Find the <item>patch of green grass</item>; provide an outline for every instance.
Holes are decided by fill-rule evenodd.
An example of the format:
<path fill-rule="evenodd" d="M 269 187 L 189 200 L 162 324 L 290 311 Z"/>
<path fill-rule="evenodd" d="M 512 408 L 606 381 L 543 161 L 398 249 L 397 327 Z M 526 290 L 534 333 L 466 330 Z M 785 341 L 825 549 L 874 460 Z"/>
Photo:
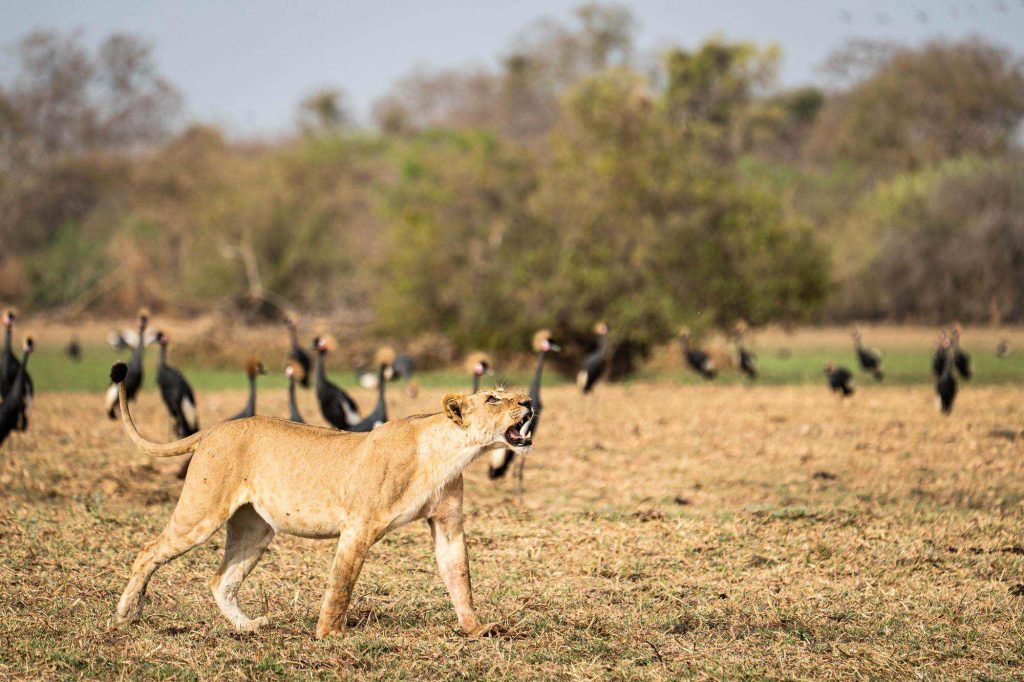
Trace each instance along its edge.
<path fill-rule="evenodd" d="M 872 376 L 860 370 L 857 360 L 849 346 L 830 348 L 805 348 L 794 350 L 788 354 L 780 354 L 777 349 L 769 349 L 758 353 L 759 378 L 756 383 L 770 385 L 824 384 L 824 367 L 829 363 L 845 367 L 855 374 L 855 386 L 871 386 L 878 383 Z M 915 351 L 895 350 L 885 354 L 883 361 L 884 385 L 916 385 L 934 383 L 931 368 L 932 353 L 928 350 Z M 971 385 L 1009 385 L 1024 382 L 1024 354 L 1016 354 L 1001 359 L 990 353 L 974 353 L 971 358 L 974 375 L 970 381 L 961 383 Z M 683 371 L 666 374 L 642 372 L 637 375 L 636 380 L 655 380 L 669 378 L 677 383 L 690 385 L 708 383 L 693 372 Z M 733 371 L 720 374 L 715 383 L 737 384 L 747 382 L 744 377 Z"/>
<path fill-rule="evenodd" d="M 101 392 L 108 386 L 110 366 L 118 359 L 128 360 L 128 353 L 117 354 L 104 346 L 85 347 L 82 361 L 70 362 L 58 348 L 41 345 L 31 360 L 31 373 L 38 389 L 47 392 Z M 766 385 L 824 384 L 823 368 L 829 362 L 847 367 L 856 374 L 855 385 L 865 387 L 877 384 L 872 377 L 860 371 L 848 345 L 832 348 L 798 349 L 783 357 L 776 349 L 767 349 L 758 354 L 760 376 L 756 383 Z M 886 354 L 883 364 L 885 374 L 884 385 L 915 385 L 932 383 L 930 351 L 897 350 Z M 1024 354 L 1014 354 L 1007 358 L 998 358 L 990 353 L 975 353 L 972 357 L 975 375 L 968 385 L 1008 385 L 1024 383 Z M 238 390 L 246 388 L 246 379 L 241 369 L 189 366 L 180 367 L 196 391 Z M 421 387 L 468 391 L 470 379 L 463 370 L 439 370 L 416 374 L 416 381 Z M 696 374 L 681 369 L 669 372 L 641 371 L 625 383 L 665 381 L 686 385 L 707 383 Z M 483 385 L 529 385 L 530 372 L 509 372 L 486 377 Z M 268 375 L 260 378 L 260 385 L 278 390 L 286 386 L 281 363 L 268 362 Z M 356 378 L 351 371 L 339 372 L 333 369 L 329 373 L 332 381 L 346 388 L 356 386 Z M 156 349 L 151 349 L 146 356 L 146 386 L 155 386 Z M 734 370 L 720 374 L 713 384 L 736 385 L 748 381 Z M 555 386 L 572 381 L 552 370 L 545 373 L 545 385 Z"/>

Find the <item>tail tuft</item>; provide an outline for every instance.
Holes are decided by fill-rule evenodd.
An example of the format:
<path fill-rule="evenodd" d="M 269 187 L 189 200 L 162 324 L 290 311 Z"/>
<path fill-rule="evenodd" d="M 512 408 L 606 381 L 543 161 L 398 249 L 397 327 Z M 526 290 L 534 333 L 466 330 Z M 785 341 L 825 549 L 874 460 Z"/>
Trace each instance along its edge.
<path fill-rule="evenodd" d="M 125 380 L 127 373 L 127 365 L 123 362 L 118 361 L 112 367 L 110 373 L 110 378 L 115 384 L 119 384 Z"/>

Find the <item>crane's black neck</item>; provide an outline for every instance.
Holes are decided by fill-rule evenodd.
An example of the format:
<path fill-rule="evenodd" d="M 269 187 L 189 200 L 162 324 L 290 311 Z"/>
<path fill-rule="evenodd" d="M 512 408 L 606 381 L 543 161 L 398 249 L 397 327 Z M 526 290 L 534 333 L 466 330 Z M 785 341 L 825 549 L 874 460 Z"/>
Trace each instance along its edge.
<path fill-rule="evenodd" d="M 289 402 L 289 406 L 292 420 L 298 421 L 302 417 L 299 415 L 296 398 L 296 391 L 295 387 L 296 381 L 294 376 L 289 376 L 289 384 L 288 388 Z"/>
<path fill-rule="evenodd" d="M 385 401 L 385 392 L 386 376 L 385 378 L 386 365 L 381 364 L 378 373 L 378 403 L 382 405 Z"/>
<path fill-rule="evenodd" d="M 604 334 L 599 337 L 598 346 L 597 352 L 603 355 L 607 352 L 607 334 Z"/>
<path fill-rule="evenodd" d="M 291 343 L 294 348 L 299 348 L 297 337 L 297 331 L 294 325 L 288 325 L 289 334 Z"/>
<path fill-rule="evenodd" d="M 248 374 L 249 392 L 249 396 L 247 404 L 247 410 L 250 415 L 255 415 L 256 403 L 256 378 L 255 374 Z"/>
<path fill-rule="evenodd" d="M 137 345 L 133 357 L 133 363 L 137 366 L 141 366 L 145 347 L 145 332 L 146 324 L 142 322 L 139 326 Z"/>
<path fill-rule="evenodd" d="M 317 349 L 316 361 L 316 366 L 315 370 L 316 374 L 316 380 L 317 388 L 320 389 L 324 385 L 326 380 L 324 364 L 324 351 Z"/>
<path fill-rule="evenodd" d="M 4 347 L 3 351 L 5 354 L 13 356 L 12 345 L 12 330 L 13 324 L 8 324 L 10 325 L 5 325 L 4 342 Z"/>
<path fill-rule="evenodd" d="M 159 367 L 162 368 L 166 367 L 167 353 L 167 344 L 161 344 L 159 351 Z"/>
<path fill-rule="evenodd" d="M 480 381 L 480 375 L 474 371 L 472 383 L 472 393 L 474 394 L 478 393 Z"/>
<path fill-rule="evenodd" d="M 539 395 L 542 377 L 543 367 L 547 352 L 548 351 L 539 351 L 538 353 L 536 366 L 530 389 L 530 396 L 536 405 L 539 401 Z"/>

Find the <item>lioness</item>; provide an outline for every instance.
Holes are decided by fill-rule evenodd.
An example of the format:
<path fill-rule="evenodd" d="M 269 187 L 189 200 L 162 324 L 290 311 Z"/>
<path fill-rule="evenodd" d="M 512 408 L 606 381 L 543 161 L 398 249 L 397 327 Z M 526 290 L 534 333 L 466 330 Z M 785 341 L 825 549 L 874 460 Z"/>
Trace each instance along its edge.
<path fill-rule="evenodd" d="M 509 446 L 522 452 L 531 446 L 530 425 L 533 414 L 531 401 L 525 394 L 493 390 L 470 397 L 450 393 L 443 400 L 443 414 L 420 415 L 388 423 L 368 433 L 349 433 L 261 416 L 223 423 L 167 445 L 150 442 L 139 434 L 129 412 L 125 387 L 126 365 L 116 363 L 110 377 L 118 385 L 121 416 L 130 439 L 142 453 L 165 457 L 195 452 L 179 501 L 162 534 L 139 553 L 117 609 L 119 621 L 135 622 L 140 618 L 146 586 L 157 569 L 205 541 L 226 522 L 225 559 L 209 583 L 219 608 L 237 631 L 253 631 L 268 622 L 265 616 L 253 619 L 243 613 L 237 599 L 239 588 L 278 531 L 309 538 L 340 538 L 316 630 L 317 639 L 343 633 L 351 594 L 368 549 L 391 530 L 416 519 L 426 518 L 434 540 L 436 559 L 462 628 L 472 636 L 493 633 L 497 624 L 481 625 L 473 606 L 463 527 L 463 469 L 484 452 Z"/>

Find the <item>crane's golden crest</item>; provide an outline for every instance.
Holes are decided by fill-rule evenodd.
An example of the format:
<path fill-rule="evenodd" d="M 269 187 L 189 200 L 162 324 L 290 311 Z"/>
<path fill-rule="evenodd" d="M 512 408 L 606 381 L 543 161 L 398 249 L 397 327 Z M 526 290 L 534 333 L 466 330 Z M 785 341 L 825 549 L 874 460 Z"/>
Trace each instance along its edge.
<path fill-rule="evenodd" d="M 547 350 L 551 340 L 551 334 L 549 330 L 545 329 L 541 329 L 535 333 L 532 339 L 532 347 L 535 352 L 539 352 Z"/>
<path fill-rule="evenodd" d="M 490 357 L 485 353 L 477 351 L 469 354 L 466 358 L 465 365 L 467 370 L 471 373 L 476 373 L 481 375 L 487 372 L 492 366 Z"/>
<path fill-rule="evenodd" d="M 391 365 L 394 363 L 396 355 L 395 351 L 389 346 L 382 347 L 376 352 L 374 364 L 378 367 L 382 365 Z"/>

